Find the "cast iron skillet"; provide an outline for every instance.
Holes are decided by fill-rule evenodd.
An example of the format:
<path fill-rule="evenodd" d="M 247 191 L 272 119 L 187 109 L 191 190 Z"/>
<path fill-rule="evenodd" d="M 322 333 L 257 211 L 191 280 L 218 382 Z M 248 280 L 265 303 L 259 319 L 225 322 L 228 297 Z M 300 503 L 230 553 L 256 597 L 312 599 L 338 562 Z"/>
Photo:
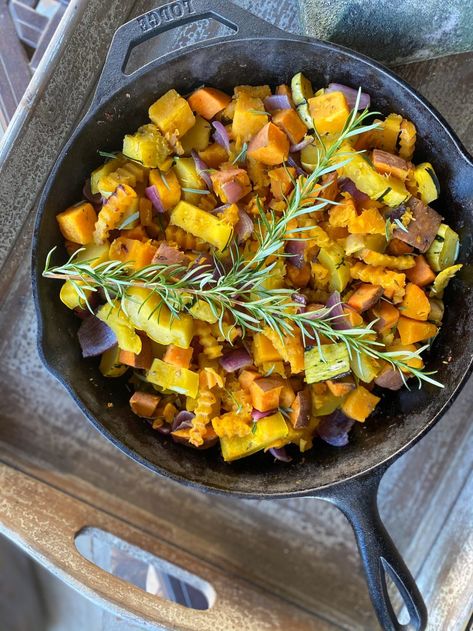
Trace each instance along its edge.
<path fill-rule="evenodd" d="M 115 34 L 93 102 L 56 162 L 42 196 L 37 217 L 33 245 L 33 288 L 39 324 L 39 348 L 46 367 L 67 389 L 92 424 L 124 453 L 154 472 L 203 490 L 251 498 L 317 497 L 332 502 L 346 514 L 354 529 L 363 561 L 373 604 L 384 630 L 408 629 L 397 620 L 386 589 L 387 574 L 397 584 L 411 618 L 410 628 L 425 629 L 427 616 L 423 600 L 408 570 L 380 520 L 376 500 L 377 488 L 384 471 L 396 458 L 418 441 L 451 405 L 471 371 L 473 340 L 473 293 L 466 273 L 449 286 L 445 321 L 427 363 L 446 387 L 441 390 L 429 386 L 393 394 L 385 393 L 377 414 L 364 425 L 357 424 L 347 448 L 339 449 L 320 444 L 288 466 L 273 463 L 263 455 L 225 465 L 214 450 L 200 453 L 165 440 L 131 414 L 122 381 L 103 379 L 94 360 L 82 360 L 76 338 L 77 320 L 59 301 L 57 284 L 40 276 L 48 250 L 62 241 L 54 215 L 80 198 L 83 181 L 101 161 L 96 151 L 119 148 L 124 134 L 146 122 L 148 107 L 156 98 L 172 87 L 185 94 L 204 82 L 231 91 L 235 84 L 286 83 L 296 71 L 303 71 L 318 86 L 334 81 L 362 87 L 372 95 L 374 108 L 385 113 L 397 111 L 415 122 L 418 132 L 416 161 L 427 159 L 435 165 L 442 187 L 442 197 L 436 206 L 461 237 L 460 262 L 471 263 L 473 223 L 473 163 L 447 123 L 421 96 L 388 70 L 364 56 L 336 45 L 285 33 L 224 0 L 178 0 L 123 25 Z M 207 17 L 231 28 L 233 34 L 197 44 L 176 52 L 163 51 L 159 57 L 130 76 L 123 72 L 133 46 L 172 28 Z M 56 261 L 65 260 L 65 251 L 58 251 Z M 113 399 L 113 410 L 105 405 Z"/>

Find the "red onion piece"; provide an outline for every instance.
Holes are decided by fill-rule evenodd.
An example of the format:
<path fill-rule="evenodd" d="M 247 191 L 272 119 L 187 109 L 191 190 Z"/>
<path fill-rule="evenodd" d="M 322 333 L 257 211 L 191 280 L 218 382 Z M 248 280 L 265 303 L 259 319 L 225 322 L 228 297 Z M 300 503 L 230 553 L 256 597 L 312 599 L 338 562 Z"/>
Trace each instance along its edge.
<path fill-rule="evenodd" d="M 218 214 L 222 212 L 228 208 L 231 204 L 227 203 L 219 206 L 215 208 L 210 211 L 212 214 Z"/>
<path fill-rule="evenodd" d="M 298 143 L 290 146 L 290 152 L 293 153 L 300 151 L 314 142 L 314 138 L 309 136 L 308 136 Z"/>
<path fill-rule="evenodd" d="M 292 457 L 287 454 L 285 447 L 280 447 L 282 448 L 270 448 L 269 451 L 274 458 L 279 461 L 288 463 L 292 461 Z"/>
<path fill-rule="evenodd" d="M 93 204 L 94 206 L 98 206 L 102 205 L 102 197 L 100 193 L 92 194 L 91 189 L 91 185 L 90 178 L 87 178 L 83 187 L 83 194 L 86 200 Z"/>
<path fill-rule="evenodd" d="M 321 417 L 316 431 L 320 438 L 332 446 L 339 447 L 345 446 L 349 442 L 348 434 L 354 423 L 353 419 L 349 419 L 341 410 L 336 410 L 335 412 L 327 416 Z"/>
<path fill-rule="evenodd" d="M 82 321 L 77 334 L 82 351 L 83 357 L 91 357 L 99 355 L 113 347 L 118 342 L 115 334 L 107 324 L 95 316 L 91 316 Z"/>
<path fill-rule="evenodd" d="M 304 255 L 306 248 L 307 242 L 303 240 L 288 239 L 285 244 L 285 253 L 291 255 L 287 257 L 287 262 L 291 264 L 300 269 L 304 266 Z"/>
<path fill-rule="evenodd" d="M 255 422 L 261 419 L 274 414 L 278 411 L 275 409 L 263 412 L 258 410 L 255 408 L 253 408 L 251 415 L 253 419 Z"/>
<path fill-rule="evenodd" d="M 296 169 L 297 176 L 298 175 L 306 176 L 308 174 L 307 173 L 301 166 L 292 156 L 289 156 L 286 163 Z"/>
<path fill-rule="evenodd" d="M 215 131 L 213 135 L 213 139 L 219 144 L 226 149 L 228 153 L 230 150 L 230 142 L 229 138 L 228 133 L 225 127 L 221 122 L 217 121 L 213 121 L 212 126 L 214 127 Z"/>
<path fill-rule="evenodd" d="M 289 99 L 287 95 L 272 95 L 265 98 L 263 102 L 264 102 L 264 106 L 267 111 L 270 112 L 277 110 L 282 110 L 291 109 L 291 104 Z"/>
<path fill-rule="evenodd" d="M 227 200 L 230 204 L 238 202 L 241 198 L 245 196 L 245 192 L 244 188 L 240 182 L 236 180 L 231 180 L 221 185 Z"/>
<path fill-rule="evenodd" d="M 348 192 L 352 197 L 357 205 L 362 204 L 368 200 L 370 197 L 358 189 L 352 180 L 348 178 L 341 178 L 338 180 L 338 184 L 340 192 Z"/>
<path fill-rule="evenodd" d="M 329 310 L 328 315 L 331 319 L 330 323 L 334 329 L 339 330 L 343 330 L 352 328 L 344 312 L 340 294 L 338 291 L 334 291 L 329 297 L 326 303 L 326 306 Z"/>
<path fill-rule="evenodd" d="M 171 432 L 177 431 L 183 429 L 189 429 L 192 425 L 192 421 L 196 414 L 186 410 L 184 410 L 177 413 L 173 421 L 171 428 Z"/>
<path fill-rule="evenodd" d="M 145 194 L 147 198 L 151 201 L 153 206 L 158 213 L 165 213 L 165 210 L 158 192 L 155 186 L 151 185 L 145 189 Z"/>
<path fill-rule="evenodd" d="M 239 211 L 239 220 L 235 226 L 235 235 L 236 233 L 238 243 L 240 244 L 247 240 L 252 234 L 254 230 L 254 225 L 252 220 L 250 216 L 244 210 L 240 208 Z"/>
<path fill-rule="evenodd" d="M 307 305 L 307 298 L 305 295 L 297 293 L 293 293 L 291 296 L 291 298 L 293 301 L 302 305 L 305 306 Z"/>
<path fill-rule="evenodd" d="M 253 365 L 253 360 L 247 351 L 243 348 L 239 348 L 229 352 L 220 358 L 219 362 L 223 369 L 227 372 L 234 372 L 240 369 L 248 367 Z"/>
<path fill-rule="evenodd" d="M 357 96 L 359 91 L 343 84 L 334 83 L 330 83 L 325 91 L 326 93 L 335 92 L 342 92 L 344 95 L 350 108 L 353 109 L 356 103 Z M 370 97 L 367 93 L 361 92 L 358 109 L 365 109 L 370 107 Z"/>
<path fill-rule="evenodd" d="M 213 192 L 213 184 L 210 176 L 208 170 L 208 166 L 199 156 L 195 150 L 191 150 L 191 155 L 195 163 L 197 172 L 198 174 L 205 183 L 209 190 Z"/>

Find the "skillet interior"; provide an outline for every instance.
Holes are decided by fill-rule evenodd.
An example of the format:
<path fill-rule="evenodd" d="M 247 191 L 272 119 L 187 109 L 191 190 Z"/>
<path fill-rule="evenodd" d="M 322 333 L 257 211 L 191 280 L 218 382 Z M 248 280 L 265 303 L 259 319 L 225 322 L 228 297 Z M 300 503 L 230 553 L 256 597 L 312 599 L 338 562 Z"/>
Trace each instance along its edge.
<path fill-rule="evenodd" d="M 473 351 L 471 272 L 466 265 L 459 279 L 452 282 L 447 293 L 446 318 L 441 332 L 434 344 L 428 365 L 445 385 L 443 391 L 426 384 L 420 392 L 413 381 L 413 390 L 384 395 L 378 411 L 365 425 L 357 424 L 347 448 L 336 449 L 317 442 L 313 450 L 299 457 L 289 466 L 273 465 L 270 457 L 260 455 L 228 465 L 223 462 L 215 451 L 198 452 L 165 440 L 130 412 L 123 380 L 107 380 L 100 375 L 96 360 L 82 360 L 76 338 L 78 320 L 59 301 L 58 283 L 43 279 L 41 273 L 47 252 L 62 241 L 55 219 L 56 214 L 80 198 L 83 181 L 101 161 L 96 150 L 119 150 L 124 134 L 146 122 L 146 110 L 156 98 L 172 87 L 185 94 L 203 82 L 230 90 L 239 83 L 255 84 L 287 82 L 296 71 L 302 70 L 317 85 L 324 85 L 330 80 L 361 86 L 372 95 L 373 108 L 384 113 L 396 111 L 414 120 L 418 131 L 416 161 L 427 159 L 434 163 L 442 188 L 442 196 L 435 206 L 460 234 L 462 242 L 460 262 L 471 263 L 471 240 L 473 216 L 473 167 L 462 154 L 449 132 L 409 88 L 374 63 L 347 50 L 315 41 L 279 39 L 251 39 L 209 44 L 170 60 L 160 67 L 149 67 L 136 74 L 131 83 L 85 118 L 62 153 L 50 177 L 40 204 L 33 251 L 34 289 L 39 321 L 40 349 L 47 366 L 67 387 L 91 422 L 119 448 L 142 464 L 159 473 L 210 489 L 257 496 L 279 496 L 307 493 L 367 471 L 404 449 L 424 432 L 447 405 L 469 371 Z M 59 248 L 54 261 L 64 260 L 67 254 Z M 111 400 L 114 408 L 106 408 Z"/>

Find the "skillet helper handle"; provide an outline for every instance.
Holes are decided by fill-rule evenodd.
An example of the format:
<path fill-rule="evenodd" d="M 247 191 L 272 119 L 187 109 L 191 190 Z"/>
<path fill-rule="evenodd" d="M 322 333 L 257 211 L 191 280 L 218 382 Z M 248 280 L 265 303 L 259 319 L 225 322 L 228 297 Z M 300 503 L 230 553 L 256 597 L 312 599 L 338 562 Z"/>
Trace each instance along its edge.
<path fill-rule="evenodd" d="M 378 488 L 383 472 L 341 484 L 335 495 L 319 496 L 334 504 L 345 514 L 354 531 L 366 575 L 371 600 L 379 621 L 384 631 L 423 631 L 427 624 L 427 610 L 421 594 L 410 572 L 387 531 L 380 517 L 377 504 Z M 398 589 L 410 618 L 409 623 L 405 625 L 400 623 L 393 608 L 387 587 L 387 575 L 391 579 Z"/>
<path fill-rule="evenodd" d="M 170 30 L 205 19 L 213 19 L 232 30 L 232 33 L 211 40 L 215 42 L 231 39 L 238 35 L 239 39 L 249 37 L 288 37 L 287 33 L 246 11 L 228 0 L 176 0 L 158 7 L 127 22 L 116 31 L 106 58 L 93 101 L 94 106 L 99 104 L 101 100 L 117 91 L 128 83 L 129 78 L 124 71 L 132 49 L 137 45 Z M 165 58 L 182 54 L 186 48 L 192 48 L 195 44 L 176 51 L 169 51 L 165 45 L 160 46 L 158 38 L 156 58 L 151 63 L 155 65 Z"/>

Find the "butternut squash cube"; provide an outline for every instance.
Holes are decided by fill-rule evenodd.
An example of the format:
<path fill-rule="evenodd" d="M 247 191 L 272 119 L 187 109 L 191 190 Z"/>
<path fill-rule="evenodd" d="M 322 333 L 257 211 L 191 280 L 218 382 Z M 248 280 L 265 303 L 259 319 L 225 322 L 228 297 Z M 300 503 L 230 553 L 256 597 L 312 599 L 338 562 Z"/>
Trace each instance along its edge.
<path fill-rule="evenodd" d="M 233 235 L 233 227 L 224 221 L 213 215 L 185 201 L 180 201 L 171 213 L 170 221 L 171 225 L 175 225 L 213 245 L 220 250 L 224 250 L 229 243 Z"/>
<path fill-rule="evenodd" d="M 263 102 L 261 98 L 249 96 L 247 93 L 240 93 L 236 101 L 235 110 L 232 125 L 232 134 L 235 139 L 241 143 L 250 141 L 252 137 L 256 135 L 267 123 L 268 118 L 265 113 Z"/>
<path fill-rule="evenodd" d="M 109 257 L 112 260 L 118 260 L 129 263 L 134 270 L 137 270 L 150 265 L 157 249 L 149 240 L 144 242 L 139 240 L 125 237 L 119 237 L 111 243 Z"/>
<path fill-rule="evenodd" d="M 422 321 L 426 321 L 430 312 L 430 304 L 427 296 L 421 288 L 412 283 L 407 283 L 404 297 L 400 307 L 401 314 L 406 317 Z"/>
<path fill-rule="evenodd" d="M 196 166 L 193 158 L 181 157 L 176 162 L 173 168 L 174 172 L 178 179 L 181 188 L 181 194 L 184 200 L 192 204 L 199 204 L 202 200 L 202 194 L 192 192 L 188 190 L 182 190 L 183 189 L 207 190 L 206 184 L 197 172 Z"/>
<path fill-rule="evenodd" d="M 185 155 L 190 155 L 192 150 L 199 151 L 203 150 L 208 146 L 209 142 L 211 127 L 210 123 L 206 119 L 201 116 L 197 115 L 195 123 L 191 129 L 182 137 L 181 142 L 182 148 Z"/>
<path fill-rule="evenodd" d="M 91 175 L 91 191 L 95 196 L 99 191 L 98 186 L 99 182 L 104 176 L 108 175 L 117 169 L 124 164 L 126 160 L 124 156 L 119 153 L 116 158 L 108 161 L 93 171 Z"/>
<path fill-rule="evenodd" d="M 223 458 L 227 462 L 236 460 L 253 454 L 261 450 L 269 447 L 277 441 L 286 438 L 289 433 L 289 427 L 281 413 L 277 413 L 260 419 L 255 425 L 255 431 L 241 437 L 235 436 L 230 438 L 221 436 L 220 441 Z"/>
<path fill-rule="evenodd" d="M 181 138 L 195 124 L 195 117 L 187 101 L 172 88 L 150 106 L 148 113 L 150 118 L 154 124 L 158 126 L 167 139 L 171 138 L 174 134 Z"/>
<path fill-rule="evenodd" d="M 218 169 L 220 166 L 222 164 L 228 160 L 228 154 L 225 148 L 217 143 L 211 144 L 203 150 L 198 152 L 200 158 L 207 164 L 209 168 Z"/>
<path fill-rule="evenodd" d="M 271 194 L 277 199 L 282 199 L 288 195 L 294 186 L 293 181 L 296 176 L 296 171 L 294 167 L 278 167 L 274 169 L 271 169 L 268 173 L 270 180 Z"/>
<path fill-rule="evenodd" d="M 123 145 L 123 153 L 128 157 L 140 162 L 146 167 L 157 167 L 161 165 L 171 153 L 170 147 L 167 141 L 156 126 L 152 124 L 148 124 L 140 127 L 134 135 L 129 134 L 125 135 Z"/>
<path fill-rule="evenodd" d="M 109 259 L 109 245 L 107 243 L 102 245 L 89 244 L 85 249 L 76 255 L 75 260 L 77 262 L 89 261 L 89 264 L 94 267 Z M 71 281 L 65 281 L 60 290 L 60 299 L 69 309 L 81 308 L 85 307 L 84 301 L 77 293 Z M 89 299 L 93 292 L 91 290 L 83 289 L 85 296 Z M 82 281 L 74 281 L 80 286 L 84 284 Z"/>
<path fill-rule="evenodd" d="M 280 361 L 282 357 L 273 344 L 263 333 L 256 333 L 253 338 L 252 353 L 256 366 L 260 366 L 267 362 Z"/>
<path fill-rule="evenodd" d="M 369 415 L 373 412 L 380 398 L 374 395 L 362 386 L 359 386 L 350 393 L 344 402 L 341 407 L 342 411 L 350 418 L 359 422 L 364 422 Z"/>
<path fill-rule="evenodd" d="M 348 118 L 350 111 L 344 94 L 340 92 L 323 93 L 308 100 L 309 108 L 315 127 L 319 134 L 329 134 L 341 132 Z"/>
<path fill-rule="evenodd" d="M 97 219 L 97 215 L 92 205 L 88 202 L 82 202 L 73 206 L 58 214 L 56 218 L 58 222 L 60 230 L 65 239 L 84 245 L 92 242 L 94 229 Z"/>
<path fill-rule="evenodd" d="M 427 322 L 423 322 L 406 317 L 400 316 L 398 323 L 397 328 L 402 344 L 406 345 L 427 340 L 434 336 L 437 332 L 437 328 L 434 324 Z"/>
<path fill-rule="evenodd" d="M 274 123 L 270 122 L 265 125 L 250 142 L 248 149 L 248 155 L 265 164 L 272 165 L 276 165 L 286 161 L 289 155 L 289 140 L 286 134 L 278 127 Z"/>

